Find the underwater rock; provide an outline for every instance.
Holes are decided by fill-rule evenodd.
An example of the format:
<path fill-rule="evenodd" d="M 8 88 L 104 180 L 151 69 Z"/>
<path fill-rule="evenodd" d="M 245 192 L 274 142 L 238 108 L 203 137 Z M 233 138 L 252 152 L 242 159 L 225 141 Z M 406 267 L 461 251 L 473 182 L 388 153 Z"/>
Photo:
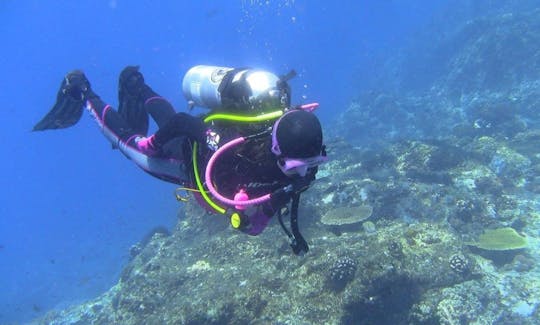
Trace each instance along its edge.
<path fill-rule="evenodd" d="M 450 92 L 471 92 L 477 90 L 485 90 L 498 91 L 510 88 L 519 80 L 533 80 L 538 78 L 537 63 L 534 55 L 539 51 L 540 37 L 536 32 L 538 19 L 540 15 L 537 4 L 529 5 L 530 9 L 521 11 L 515 10 L 516 3 L 525 1 L 509 1 L 499 2 L 491 7 L 501 7 L 506 4 L 509 8 L 505 10 L 489 9 L 479 1 L 473 1 L 481 14 L 476 17 L 458 14 L 453 18 L 462 17 L 463 21 L 453 23 L 446 27 L 444 33 L 439 32 L 435 33 L 430 29 L 426 29 L 422 42 L 416 42 L 408 57 L 402 60 L 402 72 L 397 80 L 392 81 L 406 90 L 419 92 L 435 85 L 441 85 Z M 452 3 L 452 11 L 464 10 L 471 3 L 467 1 L 460 4 Z M 448 20 L 448 14 L 443 18 L 437 20 L 438 23 Z"/>
<path fill-rule="evenodd" d="M 528 256 L 525 254 L 519 254 L 515 256 L 510 264 L 506 266 L 508 270 L 514 270 L 518 272 L 527 272 L 533 270 L 535 266 L 536 262 L 536 260 L 530 256 Z"/>
<path fill-rule="evenodd" d="M 496 196 L 500 196 L 504 190 L 504 186 L 497 177 L 482 176 L 474 180 L 475 187 L 478 192 L 482 194 L 488 194 Z"/>
<path fill-rule="evenodd" d="M 130 258 L 133 258 L 140 254 L 140 253 L 142 250 L 142 248 L 140 244 L 135 244 L 131 246 L 129 250 Z"/>
<path fill-rule="evenodd" d="M 395 165 L 396 158 L 393 153 L 385 148 L 378 148 L 377 150 L 373 149 L 369 149 L 362 151 L 359 159 L 362 163 L 362 168 L 371 175 L 376 174 L 380 174 L 381 169 L 393 169 Z"/>
<path fill-rule="evenodd" d="M 399 241 L 393 240 L 389 243 L 388 247 L 388 251 L 391 256 L 395 258 L 399 259 L 403 257 L 403 248 L 402 244 Z"/>
<path fill-rule="evenodd" d="M 345 306 L 345 312 L 341 320 L 340 324 L 406 324 L 407 315 L 409 311 L 418 298 L 421 288 L 419 284 L 408 276 L 390 273 L 372 280 L 368 290 L 362 296 L 348 302 Z"/>
<path fill-rule="evenodd" d="M 158 226 L 153 228 L 145 234 L 139 243 L 132 245 L 129 250 L 130 257 L 131 259 L 141 253 L 143 249 L 147 246 L 149 242 L 153 239 L 154 235 L 163 236 L 167 237 L 171 235 L 170 231 L 165 227 L 163 226 Z"/>
<path fill-rule="evenodd" d="M 503 146 L 498 148 L 492 157 L 489 166 L 492 171 L 504 180 L 506 181 L 506 184 L 511 184 L 514 186 L 518 186 L 525 182 L 524 179 L 528 169 L 531 165 L 530 159 L 505 146 Z"/>
<path fill-rule="evenodd" d="M 530 129 L 526 131 L 516 134 L 510 141 L 509 146 L 521 154 L 527 156 L 534 156 L 537 152 L 537 144 L 540 143 L 540 130 L 536 129 Z"/>
<path fill-rule="evenodd" d="M 50 314 L 38 324 L 63 324 L 68 319 L 72 322 L 91 323 L 102 319 L 102 324 L 195 323 L 213 324 L 240 323 L 324 323 L 339 324 L 346 320 L 350 323 L 360 323 L 364 319 L 376 320 L 405 318 L 410 308 L 422 296 L 418 293 L 427 288 L 445 286 L 467 280 L 466 276 L 458 275 L 443 263 L 431 263 L 435 261 L 447 260 L 458 242 L 452 234 L 437 226 L 424 223 L 408 227 L 399 222 L 386 221 L 375 234 L 368 236 L 362 232 L 344 234 L 339 237 L 324 237 L 325 232 L 310 229 L 313 246 L 306 258 L 300 259 L 290 253 L 285 236 L 278 227 L 270 227 L 262 236 L 250 237 L 227 230 L 209 235 L 202 232 L 195 241 L 190 230 L 176 230 L 171 237 L 154 237 L 139 255 L 131 261 L 119 285 L 98 299 L 69 309 L 61 313 Z M 388 244 L 398 240 L 402 248 L 402 255 L 398 258 L 388 254 Z M 276 243 L 281 240 L 286 249 L 281 251 Z M 205 212 L 185 218 L 203 218 Z M 355 312 L 355 310 L 373 311 L 370 315 Z M 298 301 L 310 302 L 298 309 Z M 411 236 L 410 244 L 399 239 Z M 337 251 L 342 258 L 332 258 Z M 384 311 L 394 310 L 386 316 Z"/>

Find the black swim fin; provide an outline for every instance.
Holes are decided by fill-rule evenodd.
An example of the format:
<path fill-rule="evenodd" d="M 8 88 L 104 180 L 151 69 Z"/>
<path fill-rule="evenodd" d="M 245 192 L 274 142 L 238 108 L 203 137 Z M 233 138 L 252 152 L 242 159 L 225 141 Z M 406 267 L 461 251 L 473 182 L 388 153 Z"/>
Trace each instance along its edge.
<path fill-rule="evenodd" d="M 39 131 L 51 129 L 58 129 L 67 128 L 77 123 L 80 119 L 83 112 L 85 100 L 85 95 L 90 89 L 90 85 L 84 74 L 80 71 L 76 70 L 75 71 L 68 73 L 62 82 L 59 90 L 57 94 L 57 98 L 55 104 L 47 115 L 33 127 L 32 131 Z"/>
<path fill-rule="evenodd" d="M 148 98 L 149 87 L 145 84 L 143 75 L 139 71 L 139 66 L 128 66 L 122 70 L 119 79 L 119 85 L 118 89 L 119 105 L 118 112 L 123 119 L 127 122 L 130 127 L 136 134 L 147 135 L 148 132 L 149 122 L 148 114 L 144 106 L 145 102 L 145 94 Z"/>

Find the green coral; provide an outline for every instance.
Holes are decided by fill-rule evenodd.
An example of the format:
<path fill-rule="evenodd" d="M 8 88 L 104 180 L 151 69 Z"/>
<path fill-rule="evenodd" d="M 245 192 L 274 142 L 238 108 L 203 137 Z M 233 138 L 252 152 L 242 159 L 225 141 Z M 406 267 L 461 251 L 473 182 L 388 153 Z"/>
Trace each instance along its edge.
<path fill-rule="evenodd" d="M 508 227 L 502 228 L 487 230 L 481 235 L 476 243 L 468 243 L 469 245 L 477 247 L 482 249 L 494 251 L 499 251 L 519 249 L 523 248 L 527 246 L 526 238 L 518 234 L 514 228 Z"/>

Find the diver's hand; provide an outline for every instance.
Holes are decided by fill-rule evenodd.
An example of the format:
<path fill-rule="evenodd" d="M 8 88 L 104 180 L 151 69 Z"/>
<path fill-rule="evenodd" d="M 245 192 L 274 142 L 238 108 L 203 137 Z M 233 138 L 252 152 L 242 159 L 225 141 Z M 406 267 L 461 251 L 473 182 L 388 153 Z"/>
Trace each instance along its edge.
<path fill-rule="evenodd" d="M 296 237 L 291 241 L 290 245 L 295 255 L 303 255 L 309 251 L 309 246 L 306 241 L 301 235 L 297 239 Z"/>
<path fill-rule="evenodd" d="M 289 185 L 285 187 L 277 190 L 271 194 L 270 205 L 276 210 L 288 204 L 291 199 L 293 191 L 293 185 Z"/>
<path fill-rule="evenodd" d="M 272 207 L 281 207 L 287 204 L 291 199 L 293 194 L 298 194 L 303 192 L 307 190 L 313 179 L 313 177 L 305 176 L 307 177 L 296 176 L 298 177 L 294 177 L 290 185 L 277 190 L 272 193 L 270 202 L 271 202 Z"/>

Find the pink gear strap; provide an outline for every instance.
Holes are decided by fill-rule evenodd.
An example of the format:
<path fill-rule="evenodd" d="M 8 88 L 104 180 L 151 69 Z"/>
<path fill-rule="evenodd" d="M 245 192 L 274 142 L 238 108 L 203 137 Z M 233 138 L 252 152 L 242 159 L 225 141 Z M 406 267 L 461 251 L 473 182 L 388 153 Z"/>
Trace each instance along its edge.
<path fill-rule="evenodd" d="M 301 105 L 300 104 L 299 109 L 309 112 L 312 112 L 319 107 L 319 103 L 309 103 L 311 104 L 307 104 Z"/>

